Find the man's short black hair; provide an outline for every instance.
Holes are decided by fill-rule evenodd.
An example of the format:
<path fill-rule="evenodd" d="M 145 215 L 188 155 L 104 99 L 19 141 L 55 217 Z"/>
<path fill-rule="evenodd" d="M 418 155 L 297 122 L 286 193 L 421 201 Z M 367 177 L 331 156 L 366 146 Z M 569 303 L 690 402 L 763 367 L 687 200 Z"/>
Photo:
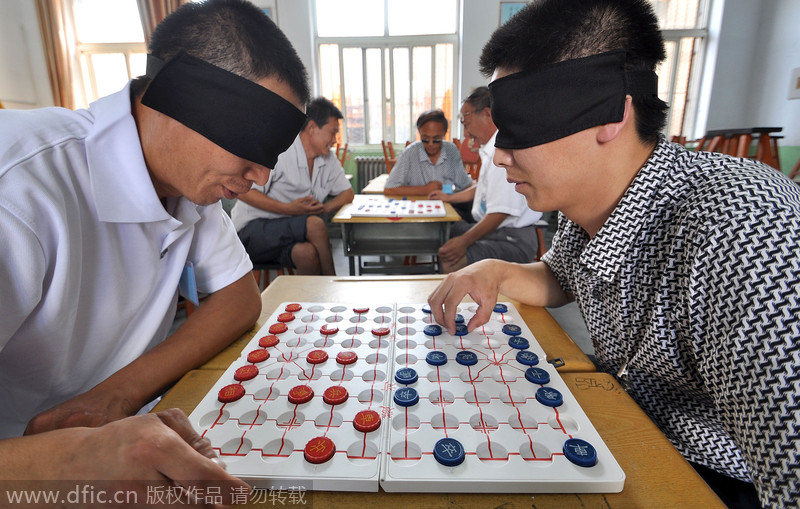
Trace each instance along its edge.
<path fill-rule="evenodd" d="M 439 109 L 424 112 L 418 117 L 416 125 L 418 130 L 422 128 L 426 123 L 431 122 L 438 122 L 443 124 L 444 128 L 444 132 L 446 133 L 448 129 L 448 121 L 443 111 Z"/>
<path fill-rule="evenodd" d="M 626 69 L 655 71 L 657 64 L 665 59 L 666 54 L 656 15 L 648 0 L 532 0 L 530 4 L 494 32 L 488 43 L 484 46 L 480 61 L 481 72 L 488 77 L 499 68 L 514 72 L 523 71 L 554 63 L 621 49 L 626 52 Z M 666 122 L 667 104 L 653 95 L 633 95 L 637 134 L 642 141 L 655 143 Z"/>
<path fill-rule="evenodd" d="M 148 52 L 166 62 L 183 50 L 188 54 L 252 81 L 273 77 L 289 85 L 302 104 L 308 102 L 310 95 L 306 69 L 288 39 L 260 8 L 244 0 L 208 0 L 201 3 L 186 3 L 166 18 L 152 31 Z"/>
<path fill-rule="evenodd" d="M 480 111 L 486 108 L 491 108 L 491 98 L 489 89 L 485 86 L 480 86 L 473 90 L 463 102 L 469 104 L 473 107 L 474 111 Z"/>
<path fill-rule="evenodd" d="M 306 110 L 307 119 L 304 128 L 308 125 L 308 122 L 313 120 L 317 126 L 321 128 L 327 124 L 331 118 L 342 119 L 343 115 L 337 106 L 332 102 L 326 98 L 322 97 L 318 97 L 314 99 L 307 105 Z"/>

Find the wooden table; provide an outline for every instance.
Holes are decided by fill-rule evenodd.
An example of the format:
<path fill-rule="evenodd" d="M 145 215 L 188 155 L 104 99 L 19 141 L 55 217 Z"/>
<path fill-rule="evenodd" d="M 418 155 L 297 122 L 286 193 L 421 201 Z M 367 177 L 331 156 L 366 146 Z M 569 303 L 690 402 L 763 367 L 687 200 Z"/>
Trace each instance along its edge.
<path fill-rule="evenodd" d="M 389 173 L 384 173 L 370 180 L 365 187 L 361 191 L 362 194 L 383 194 L 386 182 L 389 176 Z"/>
<path fill-rule="evenodd" d="M 207 363 L 201 369 L 225 369 L 240 355 L 241 351 L 280 304 L 287 301 L 308 302 L 326 302 L 357 305 L 381 302 L 399 302 L 414 303 L 425 302 L 427 298 L 443 279 L 442 275 L 422 276 L 346 277 L 324 276 L 278 276 L 262 294 L 262 312 L 256 326 Z M 595 372 L 594 364 L 553 318 L 545 308 L 522 305 L 501 295 L 498 300 L 514 304 L 551 361 L 561 360 L 558 372 Z"/>
<path fill-rule="evenodd" d="M 367 195 L 356 195 L 353 203 L 343 206 L 330 222 L 340 224 L 342 229 L 342 241 L 344 253 L 348 258 L 350 276 L 356 275 L 356 260 L 359 274 L 373 273 L 417 273 L 422 272 L 435 273 L 441 269 L 436 261 L 437 250 L 449 239 L 450 224 L 462 219 L 451 204 L 444 202 L 445 217 L 407 217 L 399 218 L 377 217 L 354 217 L 351 213 L 354 207 L 358 207 L 358 201 L 367 198 Z M 376 256 L 385 261 L 387 257 L 430 256 L 434 259 L 430 264 L 404 265 L 393 264 L 388 262 L 367 264 L 362 262 L 363 256 Z M 409 199 L 421 199 L 418 197 L 409 197 Z"/>
<path fill-rule="evenodd" d="M 723 504 L 652 422 L 610 375 L 603 373 L 562 373 L 562 377 L 626 474 L 625 486 L 622 492 L 613 494 L 460 494 L 406 493 L 302 492 L 306 506 L 318 508 L 397 508 L 402 507 L 482 509 L 490 507 L 543 509 L 548 508 L 636 508 L 687 507 L 722 508 Z M 173 407 L 180 408 L 188 415 L 222 374 L 225 369 L 202 369 L 189 372 L 159 403 L 155 411 Z M 246 507 L 259 507 L 249 503 Z"/>

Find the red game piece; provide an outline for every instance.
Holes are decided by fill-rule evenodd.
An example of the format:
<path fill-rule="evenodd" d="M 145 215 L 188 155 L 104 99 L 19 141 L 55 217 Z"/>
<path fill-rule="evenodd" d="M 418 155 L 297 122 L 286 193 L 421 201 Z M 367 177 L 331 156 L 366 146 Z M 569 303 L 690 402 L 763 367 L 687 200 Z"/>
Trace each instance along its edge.
<path fill-rule="evenodd" d="M 311 439 L 306 445 L 304 449 L 304 457 L 309 463 L 318 464 L 324 463 L 332 458 L 336 452 L 335 445 L 331 439 L 322 436 Z"/>
<path fill-rule="evenodd" d="M 373 410 L 362 410 L 356 414 L 353 423 L 354 428 L 358 431 L 366 433 L 371 432 L 379 428 L 381 424 L 380 414 Z"/>
<path fill-rule="evenodd" d="M 269 333 L 272 334 L 278 334 L 286 332 L 288 330 L 288 326 L 284 323 L 278 323 L 271 325 L 269 328 Z"/>
<path fill-rule="evenodd" d="M 311 364 L 319 364 L 324 362 L 328 359 L 328 355 L 326 351 L 318 349 L 319 350 L 314 350 L 310 352 L 307 356 L 307 361 Z"/>
<path fill-rule="evenodd" d="M 278 337 L 274 335 L 268 335 L 263 337 L 259 341 L 259 346 L 265 348 L 269 348 L 277 345 L 280 341 Z"/>
<path fill-rule="evenodd" d="M 369 309 L 368 307 L 360 307 L 358 308 L 353 308 L 353 311 L 358 314 L 368 313 Z"/>
<path fill-rule="evenodd" d="M 241 398 L 245 393 L 244 387 L 240 384 L 231 384 L 224 387 L 219 391 L 218 396 L 218 400 L 223 403 L 233 402 Z"/>
<path fill-rule="evenodd" d="M 323 401 L 333 406 L 344 403 L 348 399 L 349 395 L 347 389 L 342 386 L 332 386 L 325 390 L 323 394 Z"/>
<path fill-rule="evenodd" d="M 385 327 L 380 327 L 372 329 L 372 334 L 376 336 L 384 336 L 389 334 L 390 333 L 390 329 Z"/>
<path fill-rule="evenodd" d="M 302 308 L 301 304 L 295 303 L 290 303 L 292 304 L 288 304 L 285 308 L 285 311 L 289 312 L 294 313 L 301 310 Z"/>
<path fill-rule="evenodd" d="M 335 326 L 329 326 L 327 323 L 320 328 L 320 333 L 324 335 L 331 335 L 336 334 L 339 330 L 339 328 Z"/>
<path fill-rule="evenodd" d="M 343 365 L 348 365 L 353 363 L 357 361 L 358 357 L 356 353 L 352 351 L 343 351 L 338 353 L 336 358 L 337 362 Z"/>
<path fill-rule="evenodd" d="M 246 381 L 252 379 L 258 375 L 259 371 L 257 367 L 253 364 L 249 364 L 241 367 L 236 370 L 234 374 L 234 379 L 238 381 Z"/>
<path fill-rule="evenodd" d="M 266 360 L 270 357 L 270 353 L 266 350 L 262 349 L 257 349 L 250 352 L 247 357 L 248 362 L 255 363 L 262 362 Z"/>
<path fill-rule="evenodd" d="M 292 388 L 288 393 L 288 399 L 290 403 L 297 404 L 301 404 L 305 403 L 309 401 L 313 398 L 314 394 L 313 390 L 310 386 L 306 385 L 300 385 Z"/>
<path fill-rule="evenodd" d="M 295 317 L 293 313 L 289 312 L 285 312 L 278 315 L 277 319 L 279 322 L 283 322 L 283 323 L 292 321 Z"/>

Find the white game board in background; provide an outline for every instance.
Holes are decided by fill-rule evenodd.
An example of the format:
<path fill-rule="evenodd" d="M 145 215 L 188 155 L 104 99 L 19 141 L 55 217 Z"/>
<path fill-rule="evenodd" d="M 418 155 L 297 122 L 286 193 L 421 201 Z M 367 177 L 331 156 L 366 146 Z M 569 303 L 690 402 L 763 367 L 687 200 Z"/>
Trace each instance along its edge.
<path fill-rule="evenodd" d="M 487 325 L 461 337 L 437 330 L 422 304 L 394 304 L 358 307 L 327 303 L 284 303 L 277 309 L 189 417 L 193 425 L 210 441 L 228 464 L 228 471 L 260 489 L 300 486 L 310 490 L 371 491 L 444 492 L 546 492 L 577 493 L 621 491 L 626 476 L 513 306 L 500 304 Z M 580 453 L 588 441 L 598 456 L 594 466 L 580 466 L 567 459 L 563 448 L 568 439 Z M 218 395 L 226 385 L 245 393 L 239 400 L 220 403 Z M 554 408 L 538 402 L 536 394 L 541 390 L 548 397 L 559 393 L 564 402 Z M 474 314 L 475 304 L 463 303 L 458 310 L 467 323 Z M 315 393 L 307 402 L 290 402 L 290 393 L 295 397 L 309 388 Z M 531 367 L 532 373 L 550 378 L 546 383 L 534 383 L 525 377 Z M 252 371 L 254 365 L 259 373 L 253 379 L 237 381 L 237 373 Z M 413 393 L 419 400 L 409 407 L 396 402 Z M 464 450 L 459 465 L 448 465 L 459 446 Z M 348 392 L 341 403 L 332 404 L 331 394 Z M 403 378 L 410 369 L 418 376 L 414 382 Z M 377 429 L 363 427 L 380 419 Z M 326 454 L 325 444 L 336 446 Z"/>
<path fill-rule="evenodd" d="M 368 195 L 358 195 L 348 210 L 352 217 L 445 217 L 446 211 L 443 202 L 439 200 L 414 200 Z"/>

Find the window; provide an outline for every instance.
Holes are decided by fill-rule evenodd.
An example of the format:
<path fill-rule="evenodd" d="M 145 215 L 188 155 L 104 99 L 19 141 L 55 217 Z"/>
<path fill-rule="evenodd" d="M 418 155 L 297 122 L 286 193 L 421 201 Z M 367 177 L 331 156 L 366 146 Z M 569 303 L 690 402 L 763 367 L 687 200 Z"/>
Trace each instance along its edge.
<path fill-rule="evenodd" d="M 424 111 L 437 108 L 442 109 L 449 121 L 455 117 L 453 94 L 457 66 L 456 61 L 459 0 L 315 0 L 316 33 L 319 67 L 319 82 L 321 94 L 336 103 L 345 114 L 343 130 L 345 141 L 352 145 L 379 144 L 383 139 L 399 143 L 416 139 L 416 118 Z"/>
<path fill-rule="evenodd" d="M 80 67 L 80 82 L 75 84 L 78 107 L 85 107 L 98 98 L 120 90 L 130 78 L 145 74 L 146 50 L 143 32 L 136 0 L 69 0 L 67 5 L 75 26 L 76 52 Z"/>
<path fill-rule="evenodd" d="M 705 57 L 705 47 L 708 37 L 708 11 L 710 7 L 710 0 L 650 0 L 656 12 L 665 42 L 667 58 L 657 70 L 659 77 L 659 97 L 670 105 L 666 130 L 667 137 L 683 135 L 690 135 L 694 132 L 697 110 L 697 100 L 702 72 L 702 63 Z"/>

